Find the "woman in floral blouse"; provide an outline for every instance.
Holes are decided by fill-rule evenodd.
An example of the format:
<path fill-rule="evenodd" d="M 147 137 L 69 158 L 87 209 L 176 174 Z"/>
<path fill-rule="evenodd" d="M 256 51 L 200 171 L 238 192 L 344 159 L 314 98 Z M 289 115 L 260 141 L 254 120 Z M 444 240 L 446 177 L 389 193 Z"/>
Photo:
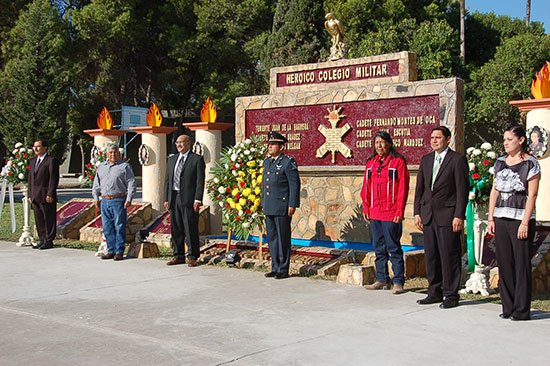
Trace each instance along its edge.
<path fill-rule="evenodd" d="M 507 129 L 504 134 L 504 145 L 506 156 L 498 158 L 494 166 L 494 181 L 489 204 L 488 232 L 495 235 L 497 260 L 499 269 L 499 286 L 503 312 L 499 316 L 504 319 L 519 320 L 530 320 L 531 286 L 531 252 L 535 231 L 535 202 L 537 197 L 540 178 L 540 166 L 537 160 L 527 153 L 528 145 L 525 130 L 517 125 Z"/>

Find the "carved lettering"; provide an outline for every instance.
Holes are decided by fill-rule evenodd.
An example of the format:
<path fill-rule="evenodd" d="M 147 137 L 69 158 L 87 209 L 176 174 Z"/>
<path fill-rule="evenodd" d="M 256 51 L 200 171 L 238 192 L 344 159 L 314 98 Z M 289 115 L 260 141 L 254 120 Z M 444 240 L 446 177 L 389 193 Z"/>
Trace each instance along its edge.
<path fill-rule="evenodd" d="M 294 124 L 293 127 L 294 131 L 305 131 L 309 130 L 309 123 L 296 123 L 298 124 Z"/>
<path fill-rule="evenodd" d="M 356 143 L 356 148 L 363 149 L 368 148 L 372 148 L 372 140 L 357 140 Z"/>

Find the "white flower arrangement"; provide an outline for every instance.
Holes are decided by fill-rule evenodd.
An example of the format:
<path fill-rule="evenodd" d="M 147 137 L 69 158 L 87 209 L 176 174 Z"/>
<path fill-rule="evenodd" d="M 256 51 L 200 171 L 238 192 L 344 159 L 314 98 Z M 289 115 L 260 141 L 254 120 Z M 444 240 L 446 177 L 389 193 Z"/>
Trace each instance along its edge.
<path fill-rule="evenodd" d="M 479 149 L 475 149 L 472 151 L 472 155 L 477 156 L 478 156 L 482 154 L 482 151 Z"/>
<path fill-rule="evenodd" d="M 24 145 L 22 143 L 18 142 L 14 145 L 15 149 L 16 147 L 17 149 L 22 147 Z"/>
<path fill-rule="evenodd" d="M 487 142 L 483 143 L 480 147 L 480 149 L 485 150 L 490 150 L 492 149 L 492 145 L 490 143 Z"/>
<path fill-rule="evenodd" d="M 469 171 L 471 171 L 475 170 L 475 164 L 471 162 L 467 164 L 469 165 Z"/>

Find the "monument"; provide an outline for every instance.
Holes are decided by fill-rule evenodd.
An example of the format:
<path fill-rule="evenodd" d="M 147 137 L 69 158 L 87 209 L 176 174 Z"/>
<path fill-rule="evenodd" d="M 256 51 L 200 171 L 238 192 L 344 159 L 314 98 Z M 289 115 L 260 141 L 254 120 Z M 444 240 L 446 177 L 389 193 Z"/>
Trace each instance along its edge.
<path fill-rule="evenodd" d="M 372 140 L 377 131 L 385 130 L 390 133 L 398 150 L 406 157 L 411 175 L 411 185 L 404 224 L 403 245 L 418 245 L 421 237 L 414 226 L 412 203 L 419 161 L 424 154 L 431 152 L 430 135 L 432 128 L 441 125 L 447 126 L 452 132 L 451 148 L 463 152 L 463 82 L 457 78 L 417 81 L 416 54 L 408 52 L 400 52 L 392 54 L 273 68 L 270 73 L 270 94 L 237 98 L 235 103 L 236 117 L 236 142 L 241 141 L 253 134 L 266 138 L 269 131 L 276 131 L 288 137 L 286 153 L 294 157 L 298 164 L 302 183 L 301 204 L 293 219 L 293 239 L 314 240 L 318 244 L 342 248 L 369 249 L 370 234 L 361 216 L 362 204 L 359 194 L 362 185 L 366 160 L 373 152 Z"/>

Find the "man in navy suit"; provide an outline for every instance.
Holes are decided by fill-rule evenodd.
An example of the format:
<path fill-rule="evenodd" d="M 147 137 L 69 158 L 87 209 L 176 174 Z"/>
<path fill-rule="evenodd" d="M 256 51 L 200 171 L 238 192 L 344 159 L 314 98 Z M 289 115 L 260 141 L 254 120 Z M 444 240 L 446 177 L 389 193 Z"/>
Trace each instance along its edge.
<path fill-rule="evenodd" d="M 169 265 L 186 263 L 184 242 L 186 238 L 189 249 L 188 257 L 188 266 L 193 267 L 200 255 L 199 234 L 198 224 L 199 220 L 199 211 L 203 197 L 205 181 L 205 163 L 203 157 L 190 151 L 191 147 L 191 140 L 188 135 L 182 134 L 176 140 L 177 154 L 168 158 L 165 178 L 164 197 L 164 208 L 170 211 L 171 223 L 171 234 L 174 258 L 166 264 Z"/>
<path fill-rule="evenodd" d="M 28 188 L 28 200 L 32 204 L 35 217 L 36 226 L 40 241 L 38 245 L 32 247 L 41 250 L 53 248 L 53 241 L 56 235 L 56 230 L 57 196 L 56 192 L 59 181 L 59 165 L 57 159 L 47 154 L 48 146 L 47 140 L 41 139 L 34 142 L 33 147 L 36 157 L 30 161 L 29 165 Z"/>
<path fill-rule="evenodd" d="M 469 189 L 469 173 L 467 161 L 465 156 L 454 151 L 449 148 L 451 133 L 447 127 L 440 126 L 433 128 L 430 139 L 433 152 L 424 156 L 421 161 L 417 177 L 414 205 L 415 225 L 424 235 L 424 243 L 427 279 L 429 283 L 427 297 L 417 301 L 421 305 L 441 302 L 440 308 L 444 309 L 458 306 L 459 297 L 458 292 L 461 279 L 461 247 L 464 221 Z"/>
<path fill-rule="evenodd" d="M 272 271 L 264 275 L 268 277 L 274 277 L 278 279 L 288 278 L 289 274 L 291 245 L 291 220 L 296 209 L 300 204 L 300 180 L 296 161 L 283 153 L 284 145 L 288 140 L 278 132 L 271 132 L 268 137 L 268 152 L 270 157 L 264 160 L 263 167 L 262 205 L 265 216 L 267 236 L 272 263 Z"/>

